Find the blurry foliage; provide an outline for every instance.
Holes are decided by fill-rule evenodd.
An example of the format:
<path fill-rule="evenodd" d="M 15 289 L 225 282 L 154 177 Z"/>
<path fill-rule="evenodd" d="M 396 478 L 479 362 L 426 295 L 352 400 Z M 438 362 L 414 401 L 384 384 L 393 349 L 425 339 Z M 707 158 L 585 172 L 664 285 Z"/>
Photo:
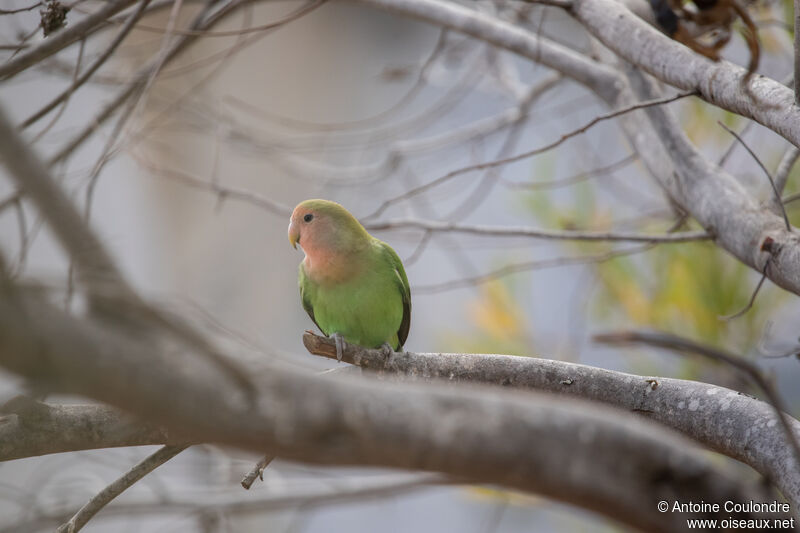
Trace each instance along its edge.
<path fill-rule="evenodd" d="M 752 353 L 760 340 L 766 322 L 779 312 L 780 304 L 786 301 L 785 293 L 766 282 L 749 312 L 728 322 L 720 317 L 737 313 L 747 305 L 760 276 L 711 242 L 693 242 L 657 246 L 643 254 L 622 257 L 594 265 L 595 284 L 591 304 L 586 307 L 592 315 L 594 329 L 633 328 L 649 328 L 667 331 L 744 354 Z M 447 335 L 447 346 L 466 351 L 528 355 L 536 352 L 534 342 L 537 336 L 522 304 L 531 298 L 530 291 L 520 291 L 518 284 L 525 278 L 511 277 L 479 286 L 475 296 L 463 311 L 471 334 Z M 597 183 L 591 180 L 571 187 L 569 194 L 556 196 L 547 192 L 535 192 L 521 196 L 524 207 L 542 227 L 605 230 L 614 226 L 613 208 L 599 202 L 595 194 Z M 564 255 L 595 254 L 618 248 L 616 243 L 565 243 L 560 246 Z M 693 359 L 685 359 L 680 364 L 682 377 L 697 378 L 707 364 Z M 639 224 L 638 231 L 665 231 L 665 223 L 655 221 Z M 696 124 L 714 124 L 710 127 L 727 135 L 713 120 L 706 119 Z M 791 178 L 790 190 L 799 189 L 799 175 Z M 552 176 L 537 167 L 537 176 Z M 793 173 L 800 174 L 800 164 Z"/>
<path fill-rule="evenodd" d="M 451 350 L 478 353 L 496 353 L 516 355 L 528 355 L 532 348 L 533 327 L 530 320 L 520 302 L 522 298 L 521 292 L 517 291 L 509 278 L 479 285 L 477 297 L 468 302 L 464 312 L 471 334 L 467 335 L 452 333 L 446 333 L 441 341 Z"/>
<path fill-rule="evenodd" d="M 719 151 L 719 156 L 726 150 L 735 139 L 716 122 L 721 122 L 731 129 L 738 132 L 745 126 L 746 120 L 740 116 L 713 106 L 709 106 L 699 99 L 691 98 L 686 106 L 681 106 L 678 116 L 686 134 L 695 145 L 707 150 L 712 149 Z"/>
<path fill-rule="evenodd" d="M 719 318 L 737 312 L 747 305 L 759 276 L 711 243 L 685 243 L 657 247 L 641 258 L 627 257 L 615 259 L 597 267 L 598 290 L 594 301 L 595 311 L 601 321 L 633 327 L 649 327 L 671 332 L 700 341 L 726 347 L 740 353 L 747 353 L 758 343 L 767 317 L 777 310 L 777 304 L 782 299 L 779 293 L 765 286 L 750 310 L 736 319 L 728 321 Z"/>

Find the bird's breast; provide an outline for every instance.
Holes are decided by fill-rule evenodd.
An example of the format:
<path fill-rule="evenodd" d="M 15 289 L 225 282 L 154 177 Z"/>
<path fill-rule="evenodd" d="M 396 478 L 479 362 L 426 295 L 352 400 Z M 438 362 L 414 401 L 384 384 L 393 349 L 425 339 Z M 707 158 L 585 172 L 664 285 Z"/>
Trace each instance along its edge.
<path fill-rule="evenodd" d="M 319 252 L 314 254 L 307 254 L 303 262 L 303 266 L 306 276 L 312 281 L 322 286 L 326 286 L 337 285 L 349 281 L 362 272 L 363 263 L 356 257 L 351 254 L 332 252 Z"/>

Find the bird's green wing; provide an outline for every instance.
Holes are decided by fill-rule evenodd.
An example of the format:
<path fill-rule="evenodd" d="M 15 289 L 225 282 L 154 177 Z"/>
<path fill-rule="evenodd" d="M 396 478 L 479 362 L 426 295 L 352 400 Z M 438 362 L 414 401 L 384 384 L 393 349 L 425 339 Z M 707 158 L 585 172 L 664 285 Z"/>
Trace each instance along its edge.
<path fill-rule="evenodd" d="M 410 327 L 411 311 L 411 303 L 410 286 L 401 260 L 395 251 L 388 244 L 381 242 L 388 261 L 394 270 L 397 281 L 397 286 L 401 293 L 403 305 L 403 317 L 397 333 L 398 337 L 399 345 L 398 349 L 402 349 L 408 336 Z"/>
<path fill-rule="evenodd" d="M 314 311 L 310 296 L 309 281 L 302 266 L 302 264 L 298 270 L 298 283 L 301 296 L 302 306 L 316 326 L 324 335 L 328 336 L 328 333 L 320 326 L 315 317 Z"/>

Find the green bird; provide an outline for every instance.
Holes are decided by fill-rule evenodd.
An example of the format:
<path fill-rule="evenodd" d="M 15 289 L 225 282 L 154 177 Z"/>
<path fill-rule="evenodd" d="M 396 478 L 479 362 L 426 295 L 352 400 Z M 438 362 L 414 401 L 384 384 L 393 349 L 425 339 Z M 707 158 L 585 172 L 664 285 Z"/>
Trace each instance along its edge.
<path fill-rule="evenodd" d="M 337 357 L 341 361 L 343 347 L 342 340 L 369 348 L 381 347 L 389 353 L 401 350 L 409 333 L 411 308 L 410 287 L 403 265 L 398 255 L 388 244 L 371 236 L 356 218 L 338 203 L 320 199 L 311 199 L 298 204 L 291 215 L 288 233 L 290 243 L 295 247 L 299 244 L 306 255 L 299 267 L 298 281 L 303 307 L 320 330 L 336 341 Z"/>

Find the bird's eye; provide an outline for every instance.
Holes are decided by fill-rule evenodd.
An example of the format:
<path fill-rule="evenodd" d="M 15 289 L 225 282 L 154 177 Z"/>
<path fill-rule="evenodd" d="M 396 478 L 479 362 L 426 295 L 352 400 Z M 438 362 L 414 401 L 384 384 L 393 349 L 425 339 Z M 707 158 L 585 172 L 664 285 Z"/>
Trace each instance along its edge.
<path fill-rule="evenodd" d="M 304 215 L 303 220 L 307 223 L 312 221 L 314 217 L 314 215 L 310 213 Z"/>

